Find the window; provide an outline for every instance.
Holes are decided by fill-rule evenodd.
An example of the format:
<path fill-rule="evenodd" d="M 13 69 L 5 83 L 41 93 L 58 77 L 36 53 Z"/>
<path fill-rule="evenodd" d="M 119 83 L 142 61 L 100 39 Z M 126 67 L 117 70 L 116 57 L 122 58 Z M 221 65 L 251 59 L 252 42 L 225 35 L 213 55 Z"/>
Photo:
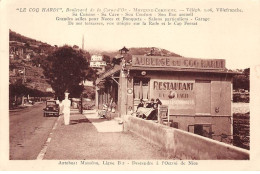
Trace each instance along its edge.
<path fill-rule="evenodd" d="M 178 129 L 179 125 L 179 123 L 177 122 L 171 122 L 170 127 L 172 127 Z"/>
<path fill-rule="evenodd" d="M 134 97 L 133 95 L 134 99 L 134 110 L 138 109 L 137 108 L 137 106 L 140 102 L 140 99 L 142 99 L 146 101 L 149 100 L 149 91 L 150 79 L 144 78 L 134 78 L 133 82 L 134 90 L 133 88 L 134 92 L 133 90 Z"/>
<path fill-rule="evenodd" d="M 148 100 L 149 98 L 149 81 L 150 81 L 149 79 L 137 78 L 138 79 L 134 79 L 134 99 L 141 99 Z"/>
<path fill-rule="evenodd" d="M 134 79 L 134 99 L 140 99 L 141 98 L 141 94 L 140 81 L 139 79 Z"/>
<path fill-rule="evenodd" d="M 212 124 L 208 124 L 204 123 L 206 124 L 199 124 L 189 125 L 188 128 L 188 132 L 191 132 L 196 134 L 199 135 L 210 138 L 212 138 L 212 133 L 213 135 L 212 128 Z"/>

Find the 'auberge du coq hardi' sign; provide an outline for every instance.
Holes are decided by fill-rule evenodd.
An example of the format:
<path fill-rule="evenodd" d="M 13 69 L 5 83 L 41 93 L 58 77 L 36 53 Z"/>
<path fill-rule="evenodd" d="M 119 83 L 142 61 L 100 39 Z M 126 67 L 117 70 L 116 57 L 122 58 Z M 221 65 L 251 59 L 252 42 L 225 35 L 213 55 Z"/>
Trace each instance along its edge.
<path fill-rule="evenodd" d="M 157 99 L 157 98 L 161 100 L 163 105 L 168 105 L 168 106 L 170 110 L 170 114 L 179 114 L 183 115 L 190 114 L 194 114 L 195 110 L 195 96 L 194 91 L 195 85 L 195 81 L 189 80 L 167 80 L 155 79 L 151 79 L 150 84 L 151 98 Z"/>
<path fill-rule="evenodd" d="M 156 67 L 179 68 L 184 68 L 203 69 L 213 69 L 224 70 L 225 68 L 225 60 L 223 59 L 200 59 L 190 58 L 176 57 L 172 57 L 152 56 L 133 56 L 132 61 L 132 66 L 152 67 Z"/>

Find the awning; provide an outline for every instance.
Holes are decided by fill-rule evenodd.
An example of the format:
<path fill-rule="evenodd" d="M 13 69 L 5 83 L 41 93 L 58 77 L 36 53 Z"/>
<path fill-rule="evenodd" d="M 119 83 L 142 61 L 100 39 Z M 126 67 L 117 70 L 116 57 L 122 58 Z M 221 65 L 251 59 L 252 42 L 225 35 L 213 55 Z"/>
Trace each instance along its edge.
<path fill-rule="evenodd" d="M 100 77 L 96 80 L 96 84 L 100 83 L 100 81 L 101 81 L 107 77 L 109 77 L 117 73 L 118 71 L 119 73 L 121 69 L 121 65 L 115 65 L 113 68 L 107 71 L 100 75 Z"/>
<path fill-rule="evenodd" d="M 206 69 L 202 69 L 186 68 L 175 68 L 159 67 L 138 67 L 130 66 L 128 67 L 127 68 L 127 69 L 132 70 L 136 70 L 153 71 L 162 71 L 166 72 L 164 71 L 175 72 L 191 72 L 208 73 L 216 73 L 225 74 L 236 75 L 243 74 L 239 72 L 235 72 L 226 70 L 218 70 Z"/>

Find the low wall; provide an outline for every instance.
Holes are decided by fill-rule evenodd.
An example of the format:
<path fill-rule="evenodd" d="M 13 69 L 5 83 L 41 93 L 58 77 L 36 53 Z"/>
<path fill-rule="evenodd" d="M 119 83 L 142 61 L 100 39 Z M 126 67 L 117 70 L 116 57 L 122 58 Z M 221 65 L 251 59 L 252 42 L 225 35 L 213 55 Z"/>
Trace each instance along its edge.
<path fill-rule="evenodd" d="M 244 160 L 249 159 L 249 151 L 230 145 L 207 138 L 191 133 L 159 124 L 149 120 L 143 120 L 143 119 L 131 116 L 124 116 L 124 130 L 133 132 L 147 140 L 152 143 L 160 146 L 170 159 L 171 158 L 189 159 L 206 160 L 210 159 L 212 160 L 217 159 Z"/>

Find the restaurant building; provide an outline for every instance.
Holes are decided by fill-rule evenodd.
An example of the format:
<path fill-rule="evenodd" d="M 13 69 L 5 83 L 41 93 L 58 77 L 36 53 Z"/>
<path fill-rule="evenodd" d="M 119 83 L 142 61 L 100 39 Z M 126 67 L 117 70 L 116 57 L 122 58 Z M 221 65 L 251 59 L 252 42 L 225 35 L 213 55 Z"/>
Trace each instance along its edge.
<path fill-rule="evenodd" d="M 232 137 L 232 122 L 233 124 L 231 107 L 232 101 L 232 77 L 234 73 L 230 72 L 225 68 L 225 59 L 200 59 L 180 57 L 148 56 L 133 55 L 131 60 L 126 60 L 123 58 L 120 64 L 114 65 L 114 67 L 100 75 L 96 82 L 97 87 L 96 94 L 96 107 L 101 110 L 103 104 L 109 104 L 113 102 L 117 105 L 116 111 L 120 117 L 131 114 L 137 110 L 137 106 L 141 99 L 148 101 L 159 98 L 163 105 L 167 105 L 168 113 L 171 124 L 171 126 L 176 128 L 201 135 L 218 140 L 225 136 Z"/>

